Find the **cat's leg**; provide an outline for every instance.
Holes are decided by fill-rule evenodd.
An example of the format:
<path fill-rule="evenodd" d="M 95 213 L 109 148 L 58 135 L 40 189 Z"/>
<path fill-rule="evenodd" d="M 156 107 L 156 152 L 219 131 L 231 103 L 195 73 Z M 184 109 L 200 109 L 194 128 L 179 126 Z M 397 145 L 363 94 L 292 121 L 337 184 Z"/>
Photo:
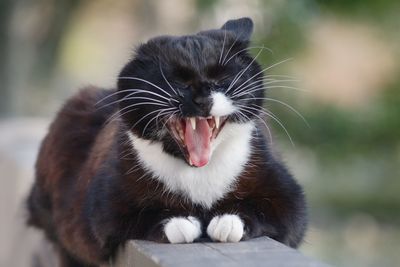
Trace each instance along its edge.
<path fill-rule="evenodd" d="M 207 228 L 207 234 L 213 241 L 220 242 L 237 242 L 265 235 L 276 239 L 278 231 L 274 221 L 275 220 L 267 221 L 263 219 L 261 213 L 257 216 L 255 208 L 243 202 L 239 203 L 230 203 L 226 206 L 235 207 L 234 212 L 232 208 L 228 209 L 222 208 L 215 213 L 219 214 L 211 218 Z"/>
<path fill-rule="evenodd" d="M 287 176 L 279 180 L 275 180 L 276 184 L 264 183 L 260 183 L 242 199 L 232 197 L 221 202 L 210 214 L 218 214 L 208 219 L 207 232 L 208 236 L 215 241 L 224 242 L 236 242 L 261 236 L 267 236 L 292 247 L 297 247 L 303 238 L 307 223 L 305 201 L 301 188 L 295 182 L 291 177 Z M 275 178 L 271 169 L 269 175 L 269 181 Z"/>
<path fill-rule="evenodd" d="M 239 242 L 243 238 L 244 230 L 244 223 L 242 219 L 238 215 L 234 214 L 222 214 L 224 215 L 219 215 L 212 218 L 207 228 L 207 233 L 210 238 L 215 241 L 226 242 Z"/>
<path fill-rule="evenodd" d="M 135 231 L 142 231 L 139 229 L 143 229 L 145 233 L 146 232 L 145 236 L 139 237 L 146 239 L 158 242 L 171 243 L 189 243 L 193 242 L 202 235 L 202 224 L 199 218 L 182 213 L 176 212 L 170 214 L 166 213 L 162 214 L 156 218 L 149 216 L 146 219 L 142 216 L 140 220 L 146 222 L 148 228 L 144 230 L 140 223 Z"/>
<path fill-rule="evenodd" d="M 192 216 L 186 217 L 173 217 L 166 220 L 163 230 L 165 235 L 167 239 L 170 243 L 190 243 L 201 236 L 202 232 L 201 231 L 201 225 L 200 221 L 196 218 Z"/>
<path fill-rule="evenodd" d="M 202 235 L 202 223 L 200 218 L 193 216 L 189 213 L 181 210 L 173 211 L 166 209 L 158 209 L 147 207 L 135 212 L 133 212 L 128 215 L 113 216 L 126 219 L 115 221 L 106 227 L 95 222 L 92 226 L 95 232 L 95 235 L 102 240 L 112 240 L 116 241 L 116 244 L 109 244 L 108 247 L 115 247 L 125 242 L 130 239 L 142 239 L 165 243 L 189 243 L 193 242 Z"/>

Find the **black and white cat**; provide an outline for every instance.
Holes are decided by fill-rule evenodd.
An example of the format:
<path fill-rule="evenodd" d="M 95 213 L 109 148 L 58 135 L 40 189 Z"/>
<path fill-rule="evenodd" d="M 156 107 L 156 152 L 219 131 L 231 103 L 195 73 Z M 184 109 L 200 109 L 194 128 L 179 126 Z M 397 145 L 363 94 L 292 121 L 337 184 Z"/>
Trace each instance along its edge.
<path fill-rule="evenodd" d="M 59 251 L 61 266 L 99 266 L 114 256 L 117 248 L 129 239 L 146 239 L 160 242 L 189 243 L 205 236 L 220 242 L 235 242 L 264 235 L 296 248 L 303 238 L 307 223 L 305 202 L 302 190 L 283 165 L 272 156 L 260 119 L 264 94 L 263 71 L 258 63 L 248 53 L 248 46 L 254 23 L 248 18 L 228 21 L 221 29 L 204 31 L 182 37 L 166 36 L 156 37 L 139 46 L 133 58 L 123 69 L 119 77 L 117 90 L 105 90 L 93 87 L 84 89 L 69 100 L 59 112 L 42 144 L 36 167 L 36 180 L 29 198 L 30 224 L 43 229 Z"/>

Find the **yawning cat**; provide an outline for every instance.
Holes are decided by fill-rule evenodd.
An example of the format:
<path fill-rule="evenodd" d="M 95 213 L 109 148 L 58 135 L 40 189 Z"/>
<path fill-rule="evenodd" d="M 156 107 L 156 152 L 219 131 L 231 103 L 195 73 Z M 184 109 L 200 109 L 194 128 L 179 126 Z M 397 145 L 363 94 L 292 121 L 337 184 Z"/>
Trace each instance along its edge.
<path fill-rule="evenodd" d="M 262 123 L 265 71 L 247 51 L 254 23 L 248 18 L 228 21 L 221 29 L 203 31 L 193 35 L 156 37 L 138 47 L 134 56 L 121 71 L 116 90 L 106 90 L 92 87 L 84 89 L 70 99 L 59 112 L 42 144 L 36 166 L 36 180 L 29 198 L 30 224 L 43 229 L 47 237 L 57 248 L 62 266 L 99 266 L 113 257 L 118 247 L 130 239 L 145 239 L 159 242 L 190 243 L 201 237 L 208 237 L 217 242 L 235 242 L 265 235 L 296 248 L 303 238 L 306 226 L 306 208 L 302 190 L 282 164 L 272 156 Z"/>

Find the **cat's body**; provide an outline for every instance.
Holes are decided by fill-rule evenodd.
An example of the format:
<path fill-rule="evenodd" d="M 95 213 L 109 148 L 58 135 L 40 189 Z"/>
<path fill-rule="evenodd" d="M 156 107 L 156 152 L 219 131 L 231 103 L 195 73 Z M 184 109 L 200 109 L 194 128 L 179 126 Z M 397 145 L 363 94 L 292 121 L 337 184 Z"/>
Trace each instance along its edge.
<path fill-rule="evenodd" d="M 303 237 L 306 225 L 305 203 L 302 191 L 282 164 L 272 157 L 261 123 L 251 110 L 247 113 L 238 107 L 245 104 L 252 105 L 261 104 L 262 91 L 254 91 L 254 99 L 250 100 L 230 85 L 236 78 L 239 85 L 262 69 L 246 54 L 240 59 L 232 58 L 232 66 L 217 66 L 225 54 L 220 50 L 212 51 L 214 38 L 221 50 L 222 39 L 218 29 L 190 37 L 161 37 L 142 46 L 135 59 L 128 64 L 121 73 L 117 91 L 94 88 L 86 88 L 68 101 L 59 113 L 42 145 L 37 162 L 37 178 L 29 199 L 30 223 L 44 229 L 49 239 L 56 244 L 63 266 L 97 266 L 106 262 L 127 239 L 144 239 L 172 243 L 192 242 L 197 238 L 210 236 L 215 241 L 232 242 L 265 235 L 296 248 Z M 250 19 L 227 22 L 222 36 L 225 52 L 232 45 L 232 54 L 246 47 L 252 26 Z M 195 50 L 206 51 L 212 60 L 192 56 Z M 228 78 L 228 85 L 224 87 L 219 81 Z M 229 90 L 233 92 L 230 99 L 226 97 Z M 235 75 L 247 67 L 241 76 Z M 215 84 L 224 89 L 212 89 Z M 179 82 L 172 81 L 177 75 Z M 185 61 L 184 56 L 193 60 Z M 120 116 L 112 116 L 119 111 Z M 170 50 L 177 54 L 171 55 Z"/>

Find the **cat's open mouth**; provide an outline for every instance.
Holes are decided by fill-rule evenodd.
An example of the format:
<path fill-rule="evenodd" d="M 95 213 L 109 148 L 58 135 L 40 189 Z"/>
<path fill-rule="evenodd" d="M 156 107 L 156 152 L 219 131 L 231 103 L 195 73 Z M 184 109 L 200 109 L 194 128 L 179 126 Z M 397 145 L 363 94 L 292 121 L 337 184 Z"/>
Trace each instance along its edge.
<path fill-rule="evenodd" d="M 174 138 L 179 144 L 184 154 L 187 161 L 191 166 L 200 167 L 205 166 L 209 161 L 211 153 L 211 144 L 217 136 L 225 124 L 226 120 L 226 117 L 217 117 L 211 116 L 206 118 L 204 117 L 178 118 L 177 117 L 169 120 L 168 126 Z"/>

